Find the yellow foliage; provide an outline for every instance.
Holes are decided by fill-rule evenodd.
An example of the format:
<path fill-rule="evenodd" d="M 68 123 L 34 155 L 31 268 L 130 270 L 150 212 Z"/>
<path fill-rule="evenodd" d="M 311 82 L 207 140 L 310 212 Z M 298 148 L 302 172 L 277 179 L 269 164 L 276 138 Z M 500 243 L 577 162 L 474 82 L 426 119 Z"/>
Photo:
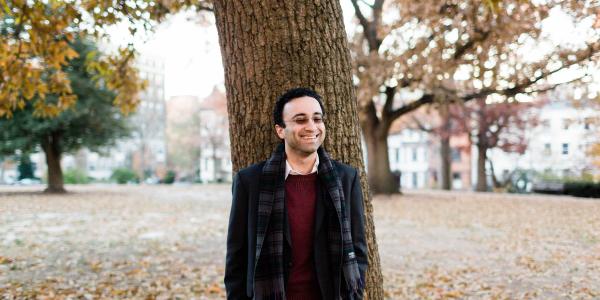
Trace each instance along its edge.
<path fill-rule="evenodd" d="M 124 22 L 130 25 L 132 34 L 140 23 L 148 27 L 168 14 L 187 7 L 210 7 L 207 0 L 192 0 L 176 1 L 162 0 L 124 1 L 102 0 L 68 1 L 46 1 L 0 0 L 0 21 L 9 27 L 8 34 L 0 36 L 0 117 L 10 117 L 13 110 L 23 106 L 26 101 L 35 101 L 35 115 L 50 117 L 55 116 L 75 103 L 77 99 L 71 88 L 71 82 L 62 70 L 71 60 L 78 57 L 77 53 L 70 45 L 76 37 L 89 36 L 96 38 L 103 36 L 102 31 L 109 26 Z M 133 64 L 136 49 L 122 49 L 115 55 L 100 58 L 102 62 L 96 63 L 86 58 L 90 70 L 95 70 L 96 74 L 95 78 L 105 83 L 107 88 L 114 90 L 117 95 L 114 102 L 125 113 L 133 111 L 139 102 L 139 93 L 145 86 Z M 58 104 L 47 103 L 43 100 L 49 92 L 60 95 Z"/>

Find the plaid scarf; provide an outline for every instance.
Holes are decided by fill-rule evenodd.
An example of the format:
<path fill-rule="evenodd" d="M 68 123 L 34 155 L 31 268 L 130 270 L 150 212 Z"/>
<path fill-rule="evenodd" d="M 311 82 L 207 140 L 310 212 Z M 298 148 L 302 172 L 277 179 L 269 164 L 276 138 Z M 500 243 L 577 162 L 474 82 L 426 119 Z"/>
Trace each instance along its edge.
<path fill-rule="evenodd" d="M 283 260 L 284 226 L 285 168 L 285 157 L 284 144 L 280 144 L 264 165 L 260 180 L 257 225 L 256 261 L 255 269 L 254 290 L 255 299 L 286 300 Z M 365 286 L 360 275 L 354 251 L 351 234 L 350 224 L 345 212 L 345 206 L 344 196 L 340 180 L 328 154 L 320 147 L 318 151 L 319 158 L 318 177 L 325 187 L 329 195 L 331 202 L 328 206 L 335 210 L 336 218 L 328 218 L 328 231 L 329 255 L 332 266 L 342 265 L 343 273 L 350 296 L 357 292 Z M 340 274 L 334 272 L 335 280 L 339 279 Z"/>

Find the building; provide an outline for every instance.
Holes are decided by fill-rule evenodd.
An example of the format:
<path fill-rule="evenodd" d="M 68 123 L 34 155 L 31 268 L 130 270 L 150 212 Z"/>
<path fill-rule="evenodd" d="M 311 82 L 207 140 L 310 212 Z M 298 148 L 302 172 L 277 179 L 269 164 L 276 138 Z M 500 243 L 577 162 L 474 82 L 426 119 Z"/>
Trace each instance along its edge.
<path fill-rule="evenodd" d="M 212 92 L 202 103 L 200 111 L 200 118 L 202 121 L 201 135 L 202 149 L 199 162 L 200 168 L 199 176 L 202 182 L 230 182 L 232 179 L 232 167 L 230 147 L 227 107 L 225 92 L 215 87 Z"/>
<path fill-rule="evenodd" d="M 140 77 L 148 82 L 147 89 L 140 94 L 141 101 L 140 105 L 131 120 L 135 127 L 131 148 L 127 149 L 131 156 L 131 167 L 141 178 L 152 177 L 163 178 L 166 172 L 166 161 L 167 153 L 165 128 L 166 130 L 166 109 L 165 104 L 164 81 L 165 68 L 164 59 L 160 57 L 151 55 L 142 55 L 136 64 L 140 72 Z"/>
<path fill-rule="evenodd" d="M 194 96 L 179 96 L 171 97 L 168 102 L 167 125 L 167 135 L 169 143 L 169 166 L 177 171 L 178 180 L 208 182 L 230 182 L 232 178 L 232 166 L 230 154 L 227 108 L 225 93 L 221 88 L 215 87 L 210 95 L 201 100 Z"/>
<path fill-rule="evenodd" d="M 471 166 L 471 143 L 468 134 L 459 134 L 450 136 L 451 176 L 451 189 L 456 190 L 464 190 L 471 189 L 472 185 Z M 431 140 L 430 153 L 430 157 L 428 161 L 430 165 L 430 182 L 429 187 L 434 188 L 441 188 L 442 182 L 442 165 L 441 152 L 440 137 L 436 135 L 430 135 Z"/>
<path fill-rule="evenodd" d="M 429 161 L 431 154 L 431 141 L 428 133 L 417 129 L 406 128 L 399 132 L 393 133 L 388 136 L 388 152 L 390 163 L 390 168 L 393 173 L 400 173 L 400 186 L 403 188 L 422 188 L 429 187 L 430 183 L 429 173 L 431 167 Z"/>
<path fill-rule="evenodd" d="M 167 102 L 167 126 L 166 130 L 167 146 L 167 160 L 168 168 L 176 172 L 178 180 L 189 181 L 197 181 L 199 169 L 198 162 L 202 148 L 201 141 L 201 126 L 200 109 L 201 101 L 199 97 L 191 95 L 182 95 L 169 98 Z"/>
<path fill-rule="evenodd" d="M 489 158 L 493 161 L 495 174 L 499 179 L 516 169 L 531 170 L 543 177 L 551 178 L 578 177 L 587 174 L 598 176 L 600 171 L 593 163 L 591 157 L 587 154 L 592 145 L 598 141 L 598 121 L 599 115 L 597 111 L 591 108 L 575 108 L 567 101 L 558 101 L 545 105 L 539 112 L 539 124 L 533 126 L 526 132 L 528 143 L 527 149 L 523 155 L 502 152 L 498 149 L 490 149 Z"/>

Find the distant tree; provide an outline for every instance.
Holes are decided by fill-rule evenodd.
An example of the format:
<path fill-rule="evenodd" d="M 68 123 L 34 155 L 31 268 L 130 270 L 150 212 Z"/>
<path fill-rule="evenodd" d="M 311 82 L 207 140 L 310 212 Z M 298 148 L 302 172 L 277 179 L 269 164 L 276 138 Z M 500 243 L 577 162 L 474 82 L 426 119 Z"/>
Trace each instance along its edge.
<path fill-rule="evenodd" d="M 146 0 L 126 1 L 118 0 L 58 1 L 2 0 L 0 4 L 0 117 L 9 116 L 18 108 L 24 108 L 28 102 L 34 102 L 33 108 L 36 114 L 49 117 L 57 115 L 75 104 L 77 97 L 72 83 L 63 68 L 79 55 L 72 46 L 75 39 L 85 36 L 103 37 L 106 33 L 106 28 L 118 24 L 127 26 L 131 35 L 151 29 L 168 14 L 191 7 L 197 10 L 213 10 L 210 1 L 202 0 Z M 132 43 L 111 55 L 107 55 L 90 62 L 89 67 L 95 68 L 106 84 L 106 88 L 117 93 L 113 101 L 124 113 L 133 111 L 139 102 L 139 93 L 144 85 L 134 65 L 135 49 Z M 46 101 L 46 96 L 52 94 L 59 95 L 57 101 Z"/>
<path fill-rule="evenodd" d="M 488 158 L 488 150 L 498 148 L 505 152 L 510 152 L 523 154 L 526 151 L 528 142 L 525 131 L 529 128 L 536 125 L 538 120 L 537 113 L 534 111 L 539 104 L 515 102 L 506 102 L 492 103 L 486 102 L 486 99 L 478 99 L 473 101 L 464 107 L 463 127 L 470 133 L 472 143 L 476 146 L 478 154 L 477 161 L 477 178 L 476 191 L 488 191 L 486 163 L 490 163 L 490 169 L 493 169 L 492 160 Z M 498 181 L 492 173 L 492 179 L 497 183 Z"/>
<path fill-rule="evenodd" d="M 31 161 L 29 153 L 25 153 L 27 154 L 21 154 L 19 159 L 19 163 L 17 168 L 18 174 L 18 180 L 30 178 L 35 178 L 35 164 Z"/>
<path fill-rule="evenodd" d="M 108 90 L 105 83 L 96 79 L 98 74 L 87 66 L 86 60 L 93 60 L 99 57 L 97 50 L 91 42 L 77 39 L 74 43 L 69 45 L 78 53 L 77 58 L 73 59 L 62 69 L 71 82 L 72 92 L 79 99 L 74 106 L 50 119 L 36 116 L 35 102 L 27 102 L 22 109 L 16 110 L 11 118 L 0 118 L 0 131 L 3 137 L 0 141 L 0 149 L 25 152 L 34 151 L 39 145 L 45 154 L 48 172 L 48 183 L 47 192 L 65 192 L 63 185 L 63 173 L 60 163 L 62 155 L 85 147 L 93 151 L 100 151 L 104 147 L 114 145 L 118 139 L 129 135 L 130 130 L 127 124 L 125 116 L 112 104 L 116 94 Z M 60 102 L 60 94 L 48 93 L 45 101 L 55 103 Z"/>
<path fill-rule="evenodd" d="M 199 100 L 195 98 L 170 98 L 167 116 L 167 137 L 168 155 L 167 159 L 169 168 L 173 168 L 185 177 L 196 180 L 198 175 L 199 167 L 199 160 L 202 149 L 201 129 L 203 120 L 202 120 Z"/>
<path fill-rule="evenodd" d="M 440 188 L 444 190 L 452 190 L 452 157 L 451 138 L 460 136 L 468 133 L 464 121 L 460 119 L 463 118 L 462 108 L 460 104 L 445 102 L 437 103 L 437 109 L 425 115 L 421 115 L 415 112 L 412 119 L 418 129 L 422 130 L 439 139 L 440 171 Z"/>
<path fill-rule="evenodd" d="M 506 99 L 524 93 L 529 94 L 549 89 L 555 81 L 550 80 L 553 74 L 577 66 L 596 65 L 600 51 L 600 27 L 585 25 L 596 16 L 599 4 L 588 1 L 560 1 L 480 0 L 446 1 L 381 0 L 367 1 L 351 0 L 355 13 L 358 25 L 351 41 L 354 66 L 355 82 L 358 86 L 359 116 L 367 150 L 369 182 L 374 193 L 394 193 L 399 191 L 398 183 L 391 174 L 389 163 L 387 136 L 393 122 L 408 115 L 422 106 L 443 101 L 458 101 L 465 102 L 497 94 Z M 555 44 L 542 35 L 542 24 L 552 9 L 557 9 L 571 17 L 574 25 L 589 26 L 583 33 L 586 37 L 586 41 Z M 527 48 L 534 49 L 538 56 L 529 55 Z"/>

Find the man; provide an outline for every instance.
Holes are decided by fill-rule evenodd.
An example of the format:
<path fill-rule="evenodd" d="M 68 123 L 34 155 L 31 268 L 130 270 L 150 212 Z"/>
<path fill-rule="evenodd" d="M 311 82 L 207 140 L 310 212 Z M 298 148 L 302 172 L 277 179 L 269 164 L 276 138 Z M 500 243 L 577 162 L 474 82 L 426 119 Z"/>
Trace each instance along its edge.
<path fill-rule="evenodd" d="M 331 159 L 321 146 L 325 138 L 324 109 L 320 96 L 314 91 L 303 87 L 286 91 L 276 102 L 273 115 L 277 135 L 282 141 L 269 159 L 239 171 L 233 181 L 233 198 L 228 229 L 225 280 L 228 299 L 300 299 L 304 300 L 321 299 L 362 299 L 367 265 L 367 248 L 364 231 L 364 215 L 359 176 L 356 169 Z"/>

